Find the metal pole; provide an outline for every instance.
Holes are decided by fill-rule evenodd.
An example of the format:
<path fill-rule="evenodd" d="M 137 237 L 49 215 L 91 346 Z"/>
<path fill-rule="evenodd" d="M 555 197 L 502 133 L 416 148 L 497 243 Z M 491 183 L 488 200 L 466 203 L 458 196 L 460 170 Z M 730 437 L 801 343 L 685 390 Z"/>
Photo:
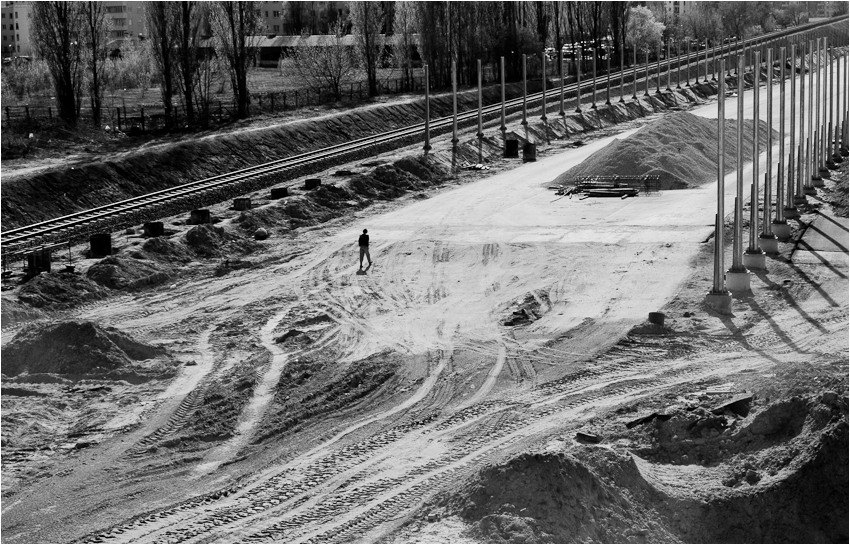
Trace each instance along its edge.
<path fill-rule="evenodd" d="M 712 292 L 716 294 L 725 293 L 724 262 L 724 228 L 725 168 L 724 162 L 725 154 L 725 100 L 718 99 L 718 138 L 717 161 L 717 210 L 715 230 L 715 263 L 713 288 Z M 721 80 L 718 91 L 720 97 L 725 96 L 725 82 Z M 721 59 L 721 70 L 724 64 Z"/>
<path fill-rule="evenodd" d="M 671 72 L 670 49 L 670 43 L 668 38 L 666 54 L 667 52 L 667 80 L 666 91 L 670 92 L 672 90 L 670 85 L 671 83 Z"/>
<path fill-rule="evenodd" d="M 506 108 L 505 91 L 505 60 L 503 55 L 500 58 L 501 86 L 501 122 L 500 129 L 503 135 L 503 140 L 504 140 L 506 129 L 505 119 L 506 115 L 505 108 Z"/>
<path fill-rule="evenodd" d="M 691 59 L 690 54 L 690 50 L 691 42 L 689 39 L 686 46 L 686 58 L 687 56 L 686 65 L 686 87 L 691 87 L 690 80 L 689 69 L 690 71 L 690 61 Z M 698 79 L 698 65 L 697 67 L 697 81 Z"/>
<path fill-rule="evenodd" d="M 625 52 L 621 48 L 620 57 L 620 98 L 619 103 L 625 103 L 624 94 L 624 60 Z"/>
<path fill-rule="evenodd" d="M 828 67 L 829 63 L 828 50 L 828 42 L 827 37 L 823 37 L 823 72 L 821 76 L 823 80 L 823 94 L 822 98 L 823 110 L 822 122 L 820 126 L 821 134 L 820 162 L 821 170 L 825 172 L 829 169 L 826 162 L 828 145 L 827 119 L 828 115 Z"/>
<path fill-rule="evenodd" d="M 677 82 L 676 89 L 682 89 L 681 84 L 681 45 L 680 41 L 677 41 Z"/>
<path fill-rule="evenodd" d="M 426 153 L 431 150 L 430 137 L 430 105 L 429 82 L 429 72 L 427 63 L 423 65 L 424 71 L 425 93 L 425 141 L 423 149 Z"/>
<path fill-rule="evenodd" d="M 581 58 L 583 55 L 583 48 L 581 44 L 579 44 L 579 51 L 576 55 L 577 59 L 576 68 L 577 66 L 577 75 L 576 98 L 577 104 L 575 112 L 577 113 L 581 113 Z"/>
<path fill-rule="evenodd" d="M 736 196 L 734 214 L 733 258 L 731 271 L 739 272 L 745 270 L 742 265 L 743 227 L 743 170 L 744 155 L 743 151 L 744 145 L 744 94 L 743 77 L 737 77 L 737 128 L 736 165 L 737 169 L 736 184 Z M 742 73 L 744 60 L 742 55 L 738 55 L 737 60 L 739 76 Z M 723 100 L 722 95 L 718 100 Z"/>
<path fill-rule="evenodd" d="M 523 88 L 523 97 L 522 118 L 521 125 L 527 125 L 527 82 L 526 73 L 527 55 L 523 53 L 522 58 L 522 66 Z"/>
<path fill-rule="evenodd" d="M 648 53 L 649 49 L 647 48 L 645 51 L 645 92 L 644 97 L 650 97 L 649 90 L 649 68 Z"/>
<path fill-rule="evenodd" d="M 542 98 L 541 96 L 542 104 L 542 111 L 541 120 L 545 121 L 547 120 L 546 111 L 546 55 L 545 48 L 541 55 L 542 65 Z"/>
<path fill-rule="evenodd" d="M 606 42 L 606 96 L 606 100 L 605 104 L 611 106 L 610 95 L 610 72 L 611 74 L 610 63 L 611 52 L 610 43 Z"/>
<path fill-rule="evenodd" d="M 597 52 L 594 44 L 592 56 L 592 102 L 591 109 L 595 110 L 597 109 L 596 100 L 597 72 L 596 69 L 596 60 Z"/>
<path fill-rule="evenodd" d="M 817 39 L 817 59 L 816 57 L 817 69 L 815 76 L 814 74 L 816 87 L 815 100 L 814 142 L 813 150 L 814 156 L 812 166 L 812 180 L 821 180 L 819 173 L 821 164 L 820 159 L 820 144 L 819 140 L 820 120 L 821 80 L 820 74 L 822 63 L 821 39 Z"/>
<path fill-rule="evenodd" d="M 842 80 L 844 84 L 842 96 L 843 104 L 842 112 L 844 117 L 843 146 L 845 151 L 847 150 L 849 141 L 850 143 L 850 134 L 847 133 L 850 131 L 850 112 L 848 112 L 848 78 L 848 54 L 846 51 L 843 56 L 843 64 L 844 68 Z"/>
<path fill-rule="evenodd" d="M 784 223 L 784 199 L 785 163 L 785 112 L 786 108 L 785 91 L 786 48 L 782 46 L 779 53 L 780 69 L 779 136 L 779 168 L 777 173 L 776 192 L 776 219 L 775 223 Z"/>
<path fill-rule="evenodd" d="M 661 52 L 662 51 L 661 44 L 659 44 L 657 49 L 656 66 L 656 87 L 657 85 L 656 94 L 659 95 L 661 94 L 660 82 L 661 84 L 660 73 L 661 64 L 660 60 Z"/>
<path fill-rule="evenodd" d="M 563 118 L 565 117 L 564 102 L 565 81 L 564 77 L 563 60 L 563 52 L 562 50 L 558 52 L 558 62 L 560 77 L 560 96 L 559 115 Z"/>
<path fill-rule="evenodd" d="M 478 124 L 478 129 L 477 136 L 480 141 L 483 137 L 482 110 L 483 109 L 482 90 L 482 64 L 481 59 L 477 59 L 478 79 L 478 114 L 477 118 Z"/>
<path fill-rule="evenodd" d="M 637 47 L 635 46 L 633 50 L 634 59 L 633 62 L 633 93 L 632 100 L 638 100 L 637 93 Z"/>
<path fill-rule="evenodd" d="M 452 81 L 453 105 L 452 143 L 455 147 L 459 141 L 458 137 L 457 118 L 457 72 L 456 61 L 452 59 Z"/>
<path fill-rule="evenodd" d="M 766 76 L 767 86 L 767 91 L 766 95 L 767 99 L 766 111 L 767 129 L 766 162 L 766 174 L 765 191 L 763 209 L 762 238 L 767 239 L 774 239 L 775 237 L 772 231 L 771 222 L 772 181 L 773 161 L 772 151 L 773 149 L 773 80 L 769 69 Z M 766 51 L 766 65 L 771 68 L 773 61 L 773 50 L 769 47 Z"/>

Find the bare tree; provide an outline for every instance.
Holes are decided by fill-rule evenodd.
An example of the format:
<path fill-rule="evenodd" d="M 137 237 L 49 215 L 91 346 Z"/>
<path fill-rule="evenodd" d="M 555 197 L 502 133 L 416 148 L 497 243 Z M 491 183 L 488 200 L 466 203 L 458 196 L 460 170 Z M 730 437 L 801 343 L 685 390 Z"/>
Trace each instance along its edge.
<path fill-rule="evenodd" d="M 228 68 L 236 106 L 236 118 L 247 118 L 250 99 L 247 81 L 247 72 L 256 50 L 256 45 L 254 41 L 260 28 L 260 24 L 255 1 L 220 1 L 211 6 L 210 19 L 217 41 L 217 46 Z"/>
<path fill-rule="evenodd" d="M 198 69 L 198 46 L 200 38 L 203 17 L 206 11 L 206 6 L 200 6 L 197 2 L 184 0 L 175 8 L 174 27 L 173 33 L 176 37 L 175 60 L 178 74 L 177 83 L 183 98 L 183 105 L 186 116 L 187 123 L 192 126 L 195 122 L 195 110 L 193 98 L 195 74 Z"/>
<path fill-rule="evenodd" d="M 318 36 L 316 45 L 301 46 L 293 48 L 286 63 L 287 68 L 307 82 L 310 87 L 318 91 L 325 87 L 329 87 L 336 100 L 341 100 L 343 84 L 352 81 L 357 69 L 355 52 L 345 44 L 345 21 L 339 20 L 331 26 L 333 34 Z"/>
<path fill-rule="evenodd" d="M 417 17 L 417 12 L 415 2 L 409 1 L 397 1 L 395 7 L 394 30 L 394 39 L 395 58 L 397 63 L 401 65 L 405 90 L 410 90 L 412 78 L 412 60 L 414 48 L 416 44 L 414 42 L 418 24 Z"/>
<path fill-rule="evenodd" d="M 83 48 L 85 52 L 85 61 L 87 72 L 88 90 L 94 126 L 100 126 L 103 100 L 104 73 L 108 54 L 107 40 L 109 28 L 105 15 L 105 8 L 103 2 L 87 1 L 81 6 L 83 22 L 81 36 Z"/>
<path fill-rule="evenodd" d="M 384 11 L 381 4 L 377 2 L 359 1 L 350 3 L 350 10 L 353 27 L 353 32 L 356 36 L 362 61 L 361 64 L 366 73 L 368 86 L 368 93 L 370 97 L 377 96 L 378 92 L 377 77 L 377 72 L 381 54 L 384 45 L 381 31 L 384 25 Z"/>
<path fill-rule="evenodd" d="M 174 54 L 177 43 L 177 37 L 175 33 L 174 22 L 176 15 L 175 8 L 179 8 L 178 4 L 171 2 L 148 1 L 144 4 L 147 21 L 152 55 L 160 74 L 160 86 L 164 111 L 166 126 L 170 126 L 173 119 L 174 72 L 175 72 Z"/>
<path fill-rule="evenodd" d="M 55 91 L 59 118 L 71 126 L 75 126 L 79 116 L 80 90 L 82 82 L 82 64 L 80 45 L 77 38 L 82 24 L 82 4 L 75 2 L 51 1 L 32 3 L 32 25 L 31 30 L 34 47 L 38 57 L 46 61 L 52 77 Z"/>
<path fill-rule="evenodd" d="M 642 50 L 647 54 L 660 44 L 664 30 L 664 24 L 656 21 L 653 14 L 650 9 L 642 6 L 632 7 L 629 17 L 627 36 L 629 43 Z"/>

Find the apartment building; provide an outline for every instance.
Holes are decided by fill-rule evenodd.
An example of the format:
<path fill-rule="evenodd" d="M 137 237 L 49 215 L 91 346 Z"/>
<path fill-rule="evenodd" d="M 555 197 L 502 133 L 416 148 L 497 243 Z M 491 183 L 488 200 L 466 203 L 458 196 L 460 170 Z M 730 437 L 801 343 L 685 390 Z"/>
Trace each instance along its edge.
<path fill-rule="evenodd" d="M 31 1 L 5 1 L 0 6 L 0 21 L 2 21 L 2 57 L 9 58 L 32 55 L 32 46 L 30 34 L 32 11 Z"/>

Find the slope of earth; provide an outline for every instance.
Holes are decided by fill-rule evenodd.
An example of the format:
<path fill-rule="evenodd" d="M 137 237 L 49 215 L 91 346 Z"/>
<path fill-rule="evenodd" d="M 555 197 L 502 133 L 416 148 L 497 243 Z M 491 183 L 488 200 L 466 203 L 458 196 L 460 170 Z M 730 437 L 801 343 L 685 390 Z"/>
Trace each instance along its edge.
<path fill-rule="evenodd" d="M 559 177 L 555 182 L 562 185 L 583 176 L 650 175 L 660 176 L 660 189 L 677 189 L 697 186 L 716 179 L 717 147 L 717 122 L 684 112 L 679 112 L 664 117 L 662 121 L 647 126 L 630 138 L 616 141 Z M 726 120 L 725 139 L 727 144 L 724 156 L 726 172 L 734 171 L 737 167 L 737 123 L 733 120 Z M 746 121 L 744 127 L 743 160 L 751 163 L 753 155 L 753 121 Z M 766 123 L 762 121 L 760 125 L 761 141 L 759 154 L 766 149 Z"/>
<path fill-rule="evenodd" d="M 32 478 L 4 492 L 2 529 L 5 541 L 184 542 L 327 542 L 399 540 L 456 541 L 458 529 L 477 531 L 459 514 L 444 518 L 431 507 L 446 490 L 473 499 L 463 482 L 583 427 L 607 441 L 620 441 L 648 463 L 666 464 L 663 437 L 615 436 L 621 424 L 611 411 L 644 411 L 668 397 L 706 390 L 732 392 L 764 384 L 775 363 L 749 357 L 770 342 L 780 347 L 771 355 L 797 376 L 774 383 L 771 399 L 786 396 L 787 386 L 810 382 L 790 362 L 809 361 L 831 389 L 841 389 L 847 371 L 832 362 L 846 360 L 847 295 L 837 288 L 846 277 L 846 264 L 772 266 L 764 285 L 754 281 L 755 307 L 739 298 L 732 318 L 715 316 L 700 305 L 710 281 L 706 261 L 715 189 L 703 187 L 626 200 L 556 200 L 545 185 L 610 142 L 607 138 L 465 185 L 422 190 L 340 217 L 275 231 L 235 265 L 228 250 L 204 258 L 199 252 L 240 243 L 238 214 L 215 208 L 221 221 L 191 245 L 181 224 L 163 253 L 189 262 L 164 284 L 132 287 L 95 304 L 54 314 L 105 323 L 167 349 L 183 365 L 168 386 L 128 385 L 123 391 L 131 401 L 97 442 L 82 440 L 67 452 L 45 447 L 28 452 Z M 358 275 L 355 240 L 365 226 L 372 233 L 374 266 Z M 670 336 L 655 346 L 643 321 L 648 311 L 666 311 Z M 119 258 L 152 260 L 136 236 L 122 240 Z M 675 478 L 640 467 L 652 487 L 674 486 Z M 283 217 L 264 201 L 256 221 Z M 451 144 L 437 144 L 431 155 L 445 158 Z M 575 475 L 586 475 L 574 461 L 566 462 Z M 795 244 L 782 244 L 783 257 L 790 256 Z M 4 477 L 21 458 L 7 464 L 4 452 Z M 651 503 L 637 513 L 650 519 Z M 491 513 L 487 504 L 469 517 Z M 735 192 L 727 180 L 727 200 Z"/>

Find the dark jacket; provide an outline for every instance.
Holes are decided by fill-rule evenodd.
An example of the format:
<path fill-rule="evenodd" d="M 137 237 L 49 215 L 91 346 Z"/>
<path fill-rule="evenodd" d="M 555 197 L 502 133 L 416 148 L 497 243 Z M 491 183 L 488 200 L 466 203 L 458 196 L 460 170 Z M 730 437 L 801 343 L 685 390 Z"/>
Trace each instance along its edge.
<path fill-rule="evenodd" d="M 358 241 L 359 246 L 364 246 L 368 247 L 369 245 L 369 235 L 367 234 L 361 234 Z"/>

